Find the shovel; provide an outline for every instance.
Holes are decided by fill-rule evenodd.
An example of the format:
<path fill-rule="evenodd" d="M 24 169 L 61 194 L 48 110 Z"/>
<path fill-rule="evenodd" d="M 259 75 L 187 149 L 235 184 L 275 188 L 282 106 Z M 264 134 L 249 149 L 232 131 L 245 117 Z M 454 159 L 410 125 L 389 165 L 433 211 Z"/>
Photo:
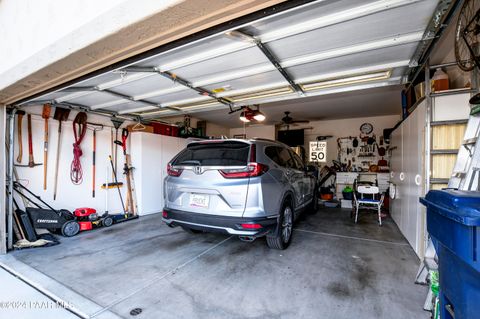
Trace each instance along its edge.
<path fill-rule="evenodd" d="M 47 172 L 48 152 L 48 143 L 49 137 L 48 132 L 49 130 L 48 125 L 49 119 L 51 112 L 51 105 L 49 104 L 44 104 L 43 107 L 42 113 L 42 117 L 44 120 L 44 190 L 48 189 L 47 188 Z"/>
<path fill-rule="evenodd" d="M 56 163 L 55 170 L 54 191 L 54 200 L 56 199 L 57 191 L 58 177 L 58 173 L 60 154 L 61 148 L 60 150 L 61 143 L 62 121 L 64 121 L 68 120 L 69 112 L 70 114 L 70 109 L 60 108 L 61 107 L 56 107 L 54 115 L 54 119 L 58 121 L 58 137 L 57 148 Z"/>

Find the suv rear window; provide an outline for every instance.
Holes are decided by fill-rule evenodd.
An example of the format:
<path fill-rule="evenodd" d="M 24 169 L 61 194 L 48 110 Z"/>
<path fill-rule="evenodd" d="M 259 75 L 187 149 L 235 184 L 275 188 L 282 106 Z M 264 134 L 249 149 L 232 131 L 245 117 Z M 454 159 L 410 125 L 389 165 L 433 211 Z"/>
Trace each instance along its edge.
<path fill-rule="evenodd" d="M 227 142 L 215 142 L 193 143 L 189 144 L 186 149 L 179 154 L 172 164 L 175 165 L 191 165 L 214 166 L 244 166 L 248 164 L 250 145 L 246 143 L 235 141 L 229 141 Z"/>

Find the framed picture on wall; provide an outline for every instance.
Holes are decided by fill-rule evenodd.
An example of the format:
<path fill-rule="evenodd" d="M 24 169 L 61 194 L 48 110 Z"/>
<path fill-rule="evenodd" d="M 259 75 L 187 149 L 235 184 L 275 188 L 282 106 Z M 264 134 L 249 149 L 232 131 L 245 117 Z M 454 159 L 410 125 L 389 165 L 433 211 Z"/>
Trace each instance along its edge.
<path fill-rule="evenodd" d="M 237 134 L 233 135 L 233 138 L 238 139 L 246 139 L 246 134 Z"/>

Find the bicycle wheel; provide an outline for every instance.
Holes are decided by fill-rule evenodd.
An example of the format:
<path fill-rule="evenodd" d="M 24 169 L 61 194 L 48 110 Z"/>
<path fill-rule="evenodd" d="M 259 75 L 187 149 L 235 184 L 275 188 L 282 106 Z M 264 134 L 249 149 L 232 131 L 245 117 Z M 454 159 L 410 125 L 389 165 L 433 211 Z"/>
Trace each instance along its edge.
<path fill-rule="evenodd" d="M 472 22 L 478 9 L 478 2 L 476 5 L 476 0 L 466 0 L 460 11 L 455 31 L 455 55 L 458 65 L 462 70 L 467 72 L 472 70 L 475 66 L 474 58 L 471 54 L 470 50 L 478 41 L 474 28 L 476 25 L 475 21 Z M 473 24 L 473 30 L 471 29 Z"/>

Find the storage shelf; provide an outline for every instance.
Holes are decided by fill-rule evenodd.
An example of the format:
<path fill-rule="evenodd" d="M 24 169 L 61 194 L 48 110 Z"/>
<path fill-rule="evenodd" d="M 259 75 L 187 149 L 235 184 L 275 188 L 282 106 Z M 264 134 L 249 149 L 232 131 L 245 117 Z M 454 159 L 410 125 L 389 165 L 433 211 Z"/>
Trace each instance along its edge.
<path fill-rule="evenodd" d="M 463 88 L 459 89 L 454 89 L 436 92 L 431 93 L 430 95 L 431 97 L 446 96 L 458 94 L 473 93 L 474 93 L 477 91 L 470 88 Z"/>
<path fill-rule="evenodd" d="M 458 149 L 434 149 L 436 150 L 431 150 L 430 153 L 431 155 L 450 154 L 458 154 Z"/>
<path fill-rule="evenodd" d="M 432 126 L 449 125 L 466 124 L 468 123 L 468 119 L 463 119 L 459 120 L 455 120 L 437 121 L 433 121 L 429 124 Z"/>
<path fill-rule="evenodd" d="M 431 178 L 430 181 L 431 184 L 448 184 L 449 180 L 448 178 Z"/>

